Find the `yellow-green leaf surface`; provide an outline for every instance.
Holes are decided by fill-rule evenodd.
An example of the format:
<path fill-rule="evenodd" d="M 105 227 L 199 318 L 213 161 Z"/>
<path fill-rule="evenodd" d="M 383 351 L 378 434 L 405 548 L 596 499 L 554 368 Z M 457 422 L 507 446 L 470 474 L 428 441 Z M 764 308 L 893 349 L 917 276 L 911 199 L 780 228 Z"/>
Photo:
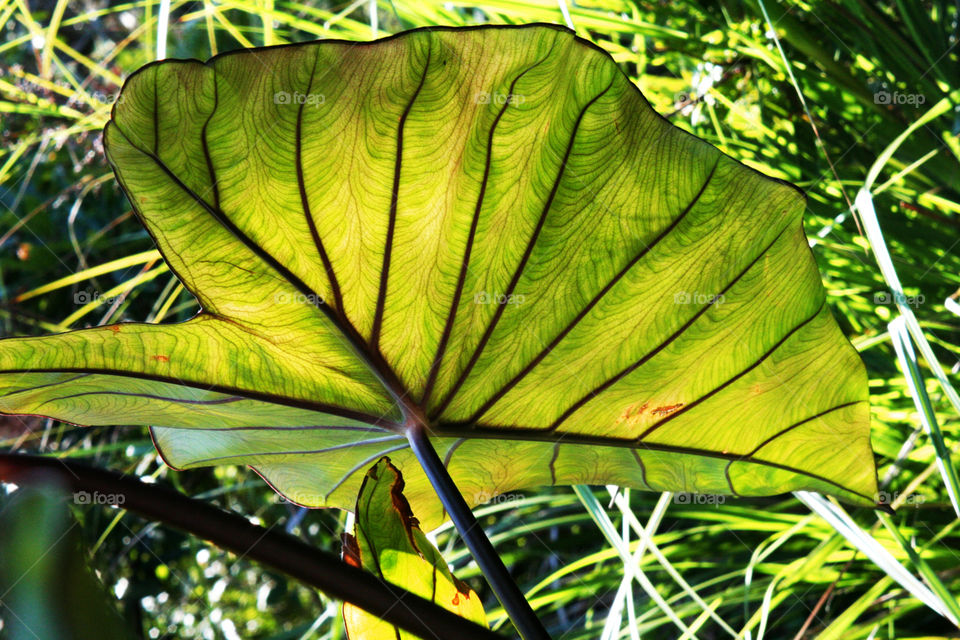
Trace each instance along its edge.
<path fill-rule="evenodd" d="M 382 579 L 406 589 L 478 624 L 486 625 L 486 617 L 480 598 L 464 583 L 453 576 L 441 554 L 424 535 L 404 494 L 404 481 L 398 469 L 392 465 L 389 458 L 383 457 L 365 474 L 356 503 L 354 532 L 344 536 L 344 560 L 372 572 Z M 416 637 L 354 606 L 344 603 L 343 612 L 348 637 L 355 640 L 409 640 Z"/>
<path fill-rule="evenodd" d="M 424 420 L 450 473 L 472 505 L 507 490 L 551 484 L 610 483 L 648 489 L 748 495 L 815 489 L 857 504 L 872 504 L 876 488 L 865 369 L 832 317 L 801 223 L 804 199 L 795 188 L 760 175 L 659 117 L 608 55 L 562 28 L 543 26 L 421 29 L 371 43 L 326 41 L 229 53 L 207 61 L 167 61 L 148 65 L 128 79 L 105 132 L 108 156 L 124 189 L 172 270 L 203 305 L 198 317 L 173 325 L 124 324 L 0 343 L 0 411 L 44 415 L 83 424 L 151 424 L 157 445 L 169 464 L 182 468 L 223 463 L 250 465 L 291 500 L 307 505 L 352 508 L 365 468 L 387 453 L 406 476 L 408 498 L 425 524 L 437 524 L 443 513 L 404 438 L 405 425 Z"/>

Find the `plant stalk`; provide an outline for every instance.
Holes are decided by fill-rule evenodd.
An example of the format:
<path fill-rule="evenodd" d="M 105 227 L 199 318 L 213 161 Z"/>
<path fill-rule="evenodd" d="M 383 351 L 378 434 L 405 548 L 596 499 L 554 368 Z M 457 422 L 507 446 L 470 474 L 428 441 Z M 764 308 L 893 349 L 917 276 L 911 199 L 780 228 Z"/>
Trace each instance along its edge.
<path fill-rule="evenodd" d="M 407 423 L 406 433 L 412 449 L 453 522 L 504 609 L 524 640 L 550 640 L 550 636 L 539 620 L 523 594 L 514 581 L 450 476 L 429 439 L 426 427 L 421 421 Z"/>
<path fill-rule="evenodd" d="M 347 564 L 334 555 L 317 549 L 291 535 L 252 524 L 245 518 L 157 485 L 147 484 L 114 472 L 49 457 L 26 455 L 0 454 L 0 481 L 22 485 L 35 484 L 50 484 L 88 493 L 110 494 L 122 507 L 210 541 L 220 547 L 294 577 L 334 598 L 349 602 L 388 622 L 425 639 L 504 640 L 500 636 L 402 588 L 379 579 L 372 574 Z"/>

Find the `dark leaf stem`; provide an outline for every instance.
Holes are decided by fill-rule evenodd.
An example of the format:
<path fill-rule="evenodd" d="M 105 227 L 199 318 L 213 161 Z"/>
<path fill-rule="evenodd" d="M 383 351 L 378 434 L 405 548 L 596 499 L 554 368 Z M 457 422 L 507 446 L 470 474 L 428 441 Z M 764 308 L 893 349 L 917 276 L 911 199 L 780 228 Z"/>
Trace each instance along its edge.
<path fill-rule="evenodd" d="M 468 548 L 512 622 L 524 640 L 550 640 L 550 637 L 516 584 L 451 478 L 429 439 L 426 428 L 420 421 L 408 423 L 406 430 L 411 448 Z"/>
<path fill-rule="evenodd" d="M 113 472 L 59 459 L 28 455 L 0 454 L 0 481 L 23 485 L 38 483 L 53 483 L 75 491 L 98 492 L 122 497 L 123 508 L 162 522 L 207 540 L 226 550 L 266 565 L 300 580 L 334 598 L 349 602 L 382 619 L 424 639 L 492 640 L 503 639 L 496 634 L 404 589 L 380 580 L 372 574 L 344 563 L 335 555 L 321 551 L 286 533 L 254 525 L 239 515 L 223 511 L 201 501 L 187 497 L 177 492 Z"/>

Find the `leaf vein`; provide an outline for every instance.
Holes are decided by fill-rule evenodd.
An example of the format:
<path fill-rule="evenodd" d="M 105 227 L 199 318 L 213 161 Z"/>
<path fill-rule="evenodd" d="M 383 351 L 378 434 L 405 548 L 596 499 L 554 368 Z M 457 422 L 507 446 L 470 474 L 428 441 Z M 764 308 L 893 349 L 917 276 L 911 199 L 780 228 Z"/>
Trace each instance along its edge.
<path fill-rule="evenodd" d="M 483 333 L 466 366 L 435 411 L 430 416 L 435 419 L 443 413 L 469 375 L 483 351 L 506 308 L 506 302 L 512 295 L 536 244 L 562 180 L 568 159 L 572 151 L 579 127 L 588 109 L 608 92 L 613 85 L 613 78 L 606 88 L 590 100 L 580 111 L 575 122 L 563 157 L 560 164 L 550 192 L 545 202 L 535 227 L 526 245 L 524 252 L 502 297 L 497 303 L 493 318 Z"/>

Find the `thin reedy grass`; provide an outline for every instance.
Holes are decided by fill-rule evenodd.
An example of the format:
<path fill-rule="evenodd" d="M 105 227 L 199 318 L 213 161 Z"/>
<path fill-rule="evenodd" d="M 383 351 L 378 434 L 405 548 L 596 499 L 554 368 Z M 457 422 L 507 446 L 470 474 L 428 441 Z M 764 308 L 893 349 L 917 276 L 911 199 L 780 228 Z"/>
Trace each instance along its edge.
<path fill-rule="evenodd" d="M 956 392 L 960 266 L 960 116 L 959 11 L 955 2 L 886 0 L 704 2 L 505 0 L 431 2 L 396 0 L 343 2 L 139 0 L 127 3 L 0 0 L 0 333 L 26 335 L 126 320 L 183 320 L 197 311 L 196 303 L 170 275 L 120 193 L 103 158 L 100 132 L 124 76 L 160 55 L 204 58 L 226 50 L 323 38 L 364 40 L 419 26 L 543 21 L 566 24 L 611 53 L 661 114 L 750 166 L 799 185 L 809 197 L 805 223 L 836 317 L 868 366 L 873 411 L 872 426 L 883 495 L 897 511 L 890 517 L 863 508 L 846 512 L 817 496 L 699 502 L 668 494 L 561 488 L 510 495 L 477 511 L 490 536 L 556 638 L 907 638 L 955 636 L 960 578 L 956 459 L 960 402 Z M 147 637 L 299 639 L 343 638 L 337 604 L 282 577 L 118 510 L 77 511 L 86 553 L 123 615 Z M 345 516 L 282 504 L 249 470 L 228 467 L 179 474 L 162 466 L 141 429 L 85 429 L 44 419 L 4 419 L 0 426 L 2 447 L 80 458 L 145 477 L 165 478 L 183 491 L 289 530 L 323 548 L 336 548 Z M 509 627 L 451 526 L 430 534 L 458 574 L 480 590 L 495 628 Z"/>

